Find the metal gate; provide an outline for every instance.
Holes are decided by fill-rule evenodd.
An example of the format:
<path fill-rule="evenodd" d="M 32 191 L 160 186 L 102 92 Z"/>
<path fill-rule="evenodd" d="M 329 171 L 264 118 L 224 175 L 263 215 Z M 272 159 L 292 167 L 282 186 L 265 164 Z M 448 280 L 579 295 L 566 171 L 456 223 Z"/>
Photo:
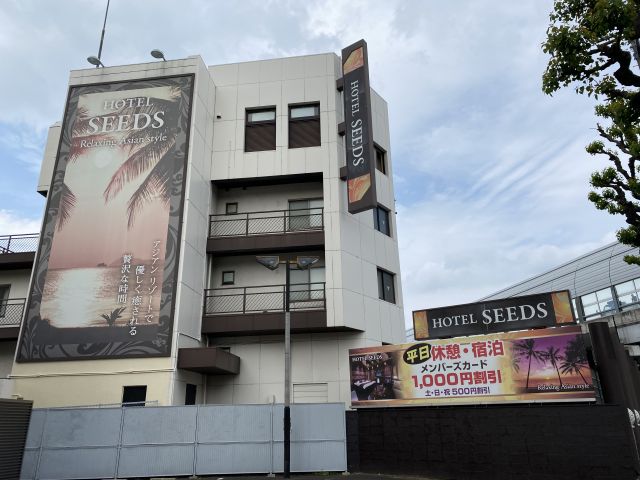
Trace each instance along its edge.
<path fill-rule="evenodd" d="M 282 472 L 283 468 L 283 405 L 214 405 L 151 407 L 34 409 L 29 429 L 20 479 L 27 480 L 114 478 Z M 291 409 L 292 423 L 291 470 L 297 472 L 346 471 L 346 439 L 344 403 L 326 404 L 294 404 Z"/>
<path fill-rule="evenodd" d="M 5 480 L 13 480 L 18 477 L 22 460 L 32 408 L 32 402 L 30 401 L 0 398 L 0 479 Z"/>

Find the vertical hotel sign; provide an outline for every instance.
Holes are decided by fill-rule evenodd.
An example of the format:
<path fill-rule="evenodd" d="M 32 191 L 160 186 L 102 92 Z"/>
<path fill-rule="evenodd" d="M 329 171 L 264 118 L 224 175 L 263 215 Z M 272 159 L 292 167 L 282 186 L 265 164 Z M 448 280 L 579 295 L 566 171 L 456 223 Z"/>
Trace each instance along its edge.
<path fill-rule="evenodd" d="M 193 86 L 193 75 L 70 87 L 63 126 L 29 298 L 17 356 L 18 362 L 158 356 L 170 355 L 179 243 Z"/>
<path fill-rule="evenodd" d="M 342 50 L 343 85 L 344 99 L 347 178 L 348 196 L 348 212 L 357 213 L 377 207 L 375 184 L 375 154 L 373 140 L 372 118 L 368 67 L 367 44 L 363 39 Z"/>

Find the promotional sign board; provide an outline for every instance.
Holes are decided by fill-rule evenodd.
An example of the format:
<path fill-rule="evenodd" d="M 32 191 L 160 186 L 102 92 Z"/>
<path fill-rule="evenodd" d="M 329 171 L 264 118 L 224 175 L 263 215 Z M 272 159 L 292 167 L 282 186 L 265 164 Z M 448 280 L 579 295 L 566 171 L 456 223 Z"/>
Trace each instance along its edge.
<path fill-rule="evenodd" d="M 343 83 L 344 87 L 345 135 L 348 199 L 348 212 L 357 213 L 377 207 L 375 179 L 375 153 L 374 149 L 368 63 L 367 44 L 363 39 L 342 50 Z"/>
<path fill-rule="evenodd" d="M 579 326 L 563 327 L 416 343 L 354 349 L 349 350 L 352 407 L 374 406 L 437 405 L 491 403 L 560 401 L 589 401 L 595 399 L 592 378 Z"/>
<path fill-rule="evenodd" d="M 545 327 L 575 323 L 569 292 L 567 290 L 475 303 L 414 311 L 413 315 L 415 338 L 419 340 L 491 333 Z"/>
<path fill-rule="evenodd" d="M 178 268 L 178 253 L 193 83 L 193 75 L 70 87 L 65 116 L 27 308 L 18 350 L 17 361 L 163 356 L 170 354 L 175 291 Z"/>

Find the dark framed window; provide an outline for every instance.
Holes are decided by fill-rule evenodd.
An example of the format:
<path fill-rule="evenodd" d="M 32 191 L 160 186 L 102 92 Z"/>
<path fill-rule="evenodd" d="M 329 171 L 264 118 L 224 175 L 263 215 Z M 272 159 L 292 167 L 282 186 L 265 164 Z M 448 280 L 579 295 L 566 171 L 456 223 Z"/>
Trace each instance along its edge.
<path fill-rule="evenodd" d="M 395 303 L 395 292 L 394 279 L 395 275 L 381 269 L 377 269 L 378 283 L 378 288 L 379 298 L 386 301 L 391 303 Z"/>
<path fill-rule="evenodd" d="M 9 297 L 10 285 L 0 285 L 0 318 L 5 317 L 7 308 L 8 299 Z"/>
<path fill-rule="evenodd" d="M 321 146 L 320 123 L 320 106 L 318 102 L 313 104 L 295 105 L 289 105 L 289 148 L 299 148 Z"/>
<path fill-rule="evenodd" d="M 378 231 L 388 236 L 391 236 L 390 230 L 389 215 L 389 210 L 379 206 L 373 209 L 374 223 L 374 228 Z"/>
<path fill-rule="evenodd" d="M 185 405 L 196 405 L 197 386 L 198 385 L 186 383 L 185 394 Z"/>
<path fill-rule="evenodd" d="M 323 228 L 323 198 L 317 198 L 315 199 L 289 200 L 288 227 L 288 231 L 295 231 L 313 229 L 319 229 Z"/>
<path fill-rule="evenodd" d="M 222 285 L 233 285 L 235 282 L 235 271 L 223 271 L 222 274 Z"/>
<path fill-rule="evenodd" d="M 276 146 L 276 107 L 268 107 L 270 108 L 250 109 L 246 110 L 245 135 L 245 152 L 253 152 L 260 151 L 275 150 Z"/>
<path fill-rule="evenodd" d="M 232 214 L 237 214 L 238 212 L 238 204 L 239 203 L 236 202 L 232 203 L 226 203 L 225 210 L 225 214 L 229 215 Z"/>
<path fill-rule="evenodd" d="M 141 386 L 124 386 L 123 391 L 122 402 L 123 406 L 144 406 L 146 401 L 147 385 L 143 385 Z"/>
<path fill-rule="evenodd" d="M 386 164 L 386 153 L 383 149 L 376 145 L 374 146 L 376 161 L 376 169 L 385 174 L 387 173 Z"/>

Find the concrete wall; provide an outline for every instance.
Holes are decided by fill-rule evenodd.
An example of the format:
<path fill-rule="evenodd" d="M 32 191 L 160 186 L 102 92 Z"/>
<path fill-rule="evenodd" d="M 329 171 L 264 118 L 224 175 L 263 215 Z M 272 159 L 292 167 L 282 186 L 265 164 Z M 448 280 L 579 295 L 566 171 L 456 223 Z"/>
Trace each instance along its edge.
<path fill-rule="evenodd" d="M 216 403 L 237 403 L 242 404 L 271 402 L 275 398 L 275 402 L 284 402 L 284 354 L 282 344 L 282 336 L 256 336 L 251 337 L 211 339 L 211 346 L 228 347 L 231 353 L 240 356 L 240 373 L 236 375 L 212 375 L 207 377 L 207 387 L 206 402 L 211 404 Z M 348 349 L 367 346 L 364 335 L 355 333 L 320 333 L 312 334 L 292 335 L 292 384 L 327 384 L 328 402 L 345 402 L 349 406 L 351 398 L 349 376 Z"/>
<path fill-rule="evenodd" d="M 38 192 L 46 195 L 50 187 L 51 182 L 60 139 L 62 122 L 58 121 L 53 124 L 49 129 L 38 182 L 37 189 Z"/>
<path fill-rule="evenodd" d="M 340 58 L 333 54 L 307 56 L 209 67 L 216 86 L 217 98 L 215 110 L 212 179 L 219 180 L 322 172 L 322 191 L 314 184 L 286 185 L 279 187 L 249 187 L 239 195 L 234 190 L 214 189 L 215 212 L 223 214 L 226 202 L 238 201 L 240 211 L 286 208 L 286 199 L 322 196 L 324 205 L 327 324 L 331 327 L 348 327 L 358 329 L 364 333 L 332 333 L 294 336 L 293 361 L 293 384 L 327 383 L 329 401 L 350 403 L 348 349 L 404 341 L 404 325 L 392 173 L 393 167 L 389 136 L 387 104 L 372 90 L 372 112 L 374 141 L 387 152 L 387 174 L 375 172 L 379 203 L 390 210 L 391 237 L 374 230 L 372 211 L 352 215 L 347 212 L 347 185 L 340 177 L 339 168 L 345 165 L 344 140 L 337 133 L 337 124 L 344 120 L 341 94 L 336 88 L 336 81 L 341 75 Z M 283 385 L 282 372 L 283 359 L 282 339 L 278 337 L 244 337 L 235 339 L 211 339 L 211 345 L 230 346 L 230 351 L 241 358 L 240 374 L 236 376 L 207 376 L 207 403 L 246 403 L 282 400 Z M 288 149 L 288 105 L 302 102 L 320 102 L 321 147 Z M 276 105 L 276 151 L 244 153 L 244 128 L 246 108 Z M 248 261 L 235 256 L 212 260 L 211 286 L 220 286 L 222 270 L 236 270 L 236 285 L 246 285 L 244 278 L 249 273 L 251 284 L 284 283 L 284 272 L 256 271 L 253 258 Z M 396 305 L 378 298 L 377 267 L 395 273 Z"/>
<path fill-rule="evenodd" d="M 304 183 L 269 186 L 242 187 L 225 189 L 217 189 L 214 214 L 225 214 L 226 203 L 238 203 L 238 213 L 275 210 L 289 210 L 289 200 L 317 198 L 323 198 L 322 184 L 314 182 L 312 183 Z"/>
<path fill-rule="evenodd" d="M 4 271 L 0 270 L 0 285 L 10 285 L 9 296 L 10 299 L 26 298 L 28 295 L 29 284 L 31 272 L 30 270 L 8 270 Z"/>

